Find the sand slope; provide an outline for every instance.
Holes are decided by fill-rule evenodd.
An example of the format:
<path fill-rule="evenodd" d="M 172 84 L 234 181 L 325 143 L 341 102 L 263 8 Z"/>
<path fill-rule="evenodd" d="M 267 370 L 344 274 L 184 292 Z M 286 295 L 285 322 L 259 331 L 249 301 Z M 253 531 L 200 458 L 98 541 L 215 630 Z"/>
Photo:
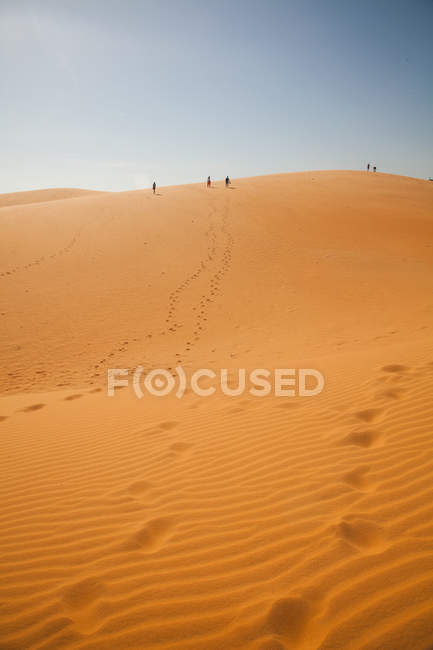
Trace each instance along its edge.
<path fill-rule="evenodd" d="M 41 202 L 54 201 L 79 197 L 90 195 L 94 196 L 100 193 L 95 191 L 78 189 L 76 188 L 56 188 L 54 189 L 49 189 L 0 194 L 0 208 L 21 205 L 37 203 Z"/>
<path fill-rule="evenodd" d="M 415 179 L 353 172 L 316 172 L 237 180 L 230 191 L 219 185 L 210 191 L 199 185 L 162 188 L 156 197 L 148 191 L 98 195 L 4 208 L 0 211 L 1 245 L 1 374 L 0 549 L 0 648 L 35 648 L 330 649 L 426 649 L 433 644 L 433 530 L 432 523 L 433 469 L 431 384 L 433 376 L 433 186 Z M 325 391 L 315 398 L 200 397 L 195 396 L 136 399 L 128 388 L 109 398 L 104 394 L 107 367 L 134 368 L 141 363 L 147 368 L 195 368 L 315 367 L 326 376 Z"/>

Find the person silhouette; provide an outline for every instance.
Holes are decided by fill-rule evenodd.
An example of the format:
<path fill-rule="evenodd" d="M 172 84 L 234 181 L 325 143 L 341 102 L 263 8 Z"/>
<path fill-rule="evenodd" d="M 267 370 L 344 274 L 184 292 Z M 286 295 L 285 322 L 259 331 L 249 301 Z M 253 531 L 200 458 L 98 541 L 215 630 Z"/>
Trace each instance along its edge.
<path fill-rule="evenodd" d="M 376 172 L 376 166 L 373 167 L 373 172 Z"/>
<path fill-rule="evenodd" d="M 230 184 L 230 180 L 228 176 L 226 176 L 225 183 L 226 188 L 228 188 L 228 187 Z"/>
<path fill-rule="evenodd" d="M 156 190 L 156 183 L 154 180 L 152 188 L 153 190 L 153 194 L 155 194 Z"/>
<path fill-rule="evenodd" d="M 211 180 L 210 176 L 208 176 L 207 181 L 207 188 L 210 188 L 211 186 Z"/>
<path fill-rule="evenodd" d="M 367 166 L 367 171 L 370 171 L 370 163 L 368 163 Z"/>

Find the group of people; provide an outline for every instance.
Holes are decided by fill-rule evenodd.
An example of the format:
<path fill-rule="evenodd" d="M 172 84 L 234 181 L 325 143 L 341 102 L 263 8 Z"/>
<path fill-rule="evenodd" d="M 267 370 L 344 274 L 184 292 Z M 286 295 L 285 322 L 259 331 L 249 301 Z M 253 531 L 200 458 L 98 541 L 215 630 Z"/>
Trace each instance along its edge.
<path fill-rule="evenodd" d="M 232 183 L 227 175 L 225 179 L 225 183 L 226 189 Z M 208 176 L 207 181 L 207 188 L 210 188 L 211 186 L 211 178 L 212 177 Z"/>
<path fill-rule="evenodd" d="M 231 183 L 230 178 L 227 176 L 226 175 L 225 182 L 225 187 L 228 188 Z M 212 177 L 208 176 L 206 186 L 207 184 L 207 188 L 210 188 L 211 186 L 211 178 Z M 154 195 L 156 192 L 156 182 L 154 181 L 152 186 L 153 192 Z"/>
<path fill-rule="evenodd" d="M 367 166 L 367 172 L 369 172 L 371 167 L 370 163 L 368 163 Z M 376 166 L 373 166 L 372 168 L 373 172 L 376 172 Z"/>

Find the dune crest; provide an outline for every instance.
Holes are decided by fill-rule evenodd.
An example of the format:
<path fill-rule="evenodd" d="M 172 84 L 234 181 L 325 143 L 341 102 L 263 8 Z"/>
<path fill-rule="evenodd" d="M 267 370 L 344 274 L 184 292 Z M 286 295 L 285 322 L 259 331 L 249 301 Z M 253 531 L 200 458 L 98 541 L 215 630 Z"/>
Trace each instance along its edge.
<path fill-rule="evenodd" d="M 92 190 L 86 190 L 75 188 L 54 188 L 52 189 L 46 189 L 20 192 L 10 193 L 4 193 L 0 194 L 0 208 L 38 203 L 43 202 L 55 201 L 81 197 L 86 196 L 95 196 L 104 193 Z"/>

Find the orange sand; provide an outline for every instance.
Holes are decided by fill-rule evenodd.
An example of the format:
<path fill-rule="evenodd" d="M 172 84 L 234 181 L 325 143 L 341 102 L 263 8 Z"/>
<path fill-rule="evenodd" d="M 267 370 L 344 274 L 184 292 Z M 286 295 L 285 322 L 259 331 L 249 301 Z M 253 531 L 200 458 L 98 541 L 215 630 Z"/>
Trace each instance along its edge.
<path fill-rule="evenodd" d="M 1 377 L 0 428 L 2 447 L 0 466 L 0 649 L 34 648 L 228 650 L 233 649 L 426 649 L 433 645 L 433 399 L 433 183 L 403 177 L 353 172 L 314 172 L 235 180 L 231 189 L 193 185 L 113 194 L 60 189 L 0 196 Z M 323 393 L 311 398 L 195 396 L 136 399 L 129 388 L 106 397 L 107 368 L 173 368 L 180 363 L 186 369 L 317 367 L 327 380 Z"/>

